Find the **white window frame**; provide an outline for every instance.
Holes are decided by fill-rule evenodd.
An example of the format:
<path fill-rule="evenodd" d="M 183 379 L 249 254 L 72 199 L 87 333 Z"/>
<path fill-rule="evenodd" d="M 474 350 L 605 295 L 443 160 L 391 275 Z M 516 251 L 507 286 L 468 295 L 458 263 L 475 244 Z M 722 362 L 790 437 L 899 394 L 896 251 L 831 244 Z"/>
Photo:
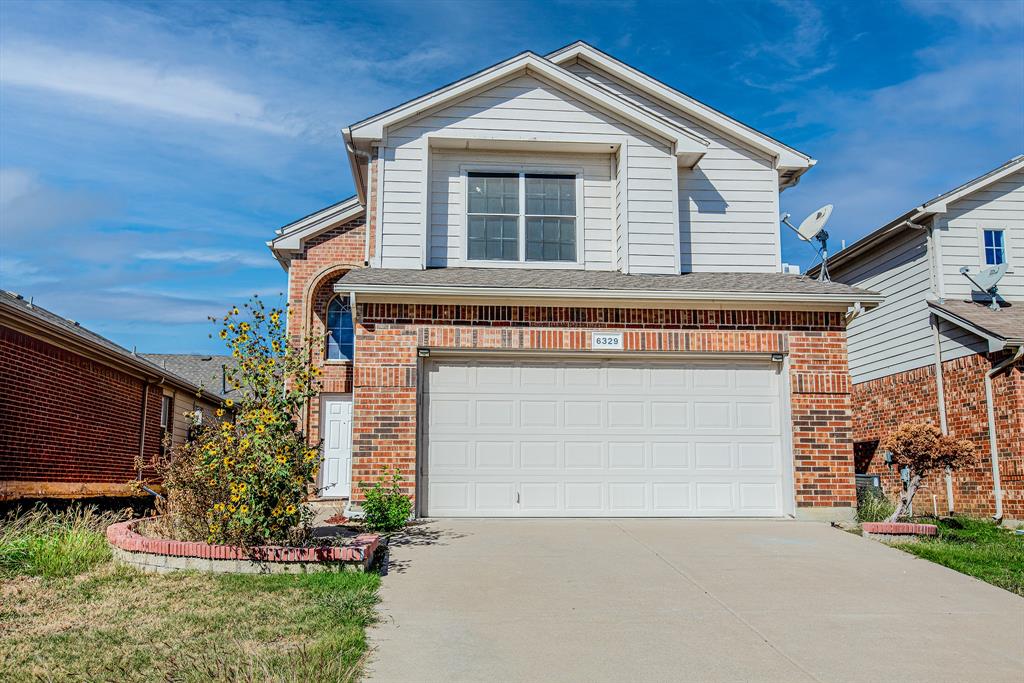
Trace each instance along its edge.
<path fill-rule="evenodd" d="M 1002 247 L 1004 262 L 1010 267 L 1010 254 L 1008 233 L 1009 231 L 1002 227 L 983 226 L 979 226 L 980 262 L 980 268 L 985 268 L 992 267 L 997 264 L 988 264 L 986 258 L 985 231 L 998 232 L 1002 233 Z"/>
<path fill-rule="evenodd" d="M 464 263 L 489 267 L 569 269 L 577 269 L 583 266 L 584 219 L 583 168 L 557 165 L 531 164 L 462 164 L 460 168 L 463 202 L 461 213 L 461 258 Z M 575 261 L 526 261 L 525 209 L 526 205 L 525 178 L 526 174 L 551 175 L 572 175 L 575 179 L 576 215 L 576 231 L 575 240 L 576 250 Z M 503 260 L 469 259 L 469 186 L 468 177 L 470 173 L 514 173 L 519 175 L 519 213 L 517 218 L 518 234 L 518 260 L 513 261 Z"/>

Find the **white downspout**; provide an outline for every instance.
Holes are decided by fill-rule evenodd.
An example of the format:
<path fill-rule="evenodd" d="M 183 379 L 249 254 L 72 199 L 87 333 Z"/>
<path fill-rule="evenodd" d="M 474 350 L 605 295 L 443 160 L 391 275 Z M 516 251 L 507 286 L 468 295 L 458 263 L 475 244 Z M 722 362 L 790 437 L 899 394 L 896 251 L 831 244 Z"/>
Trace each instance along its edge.
<path fill-rule="evenodd" d="M 937 400 L 940 422 L 940 428 L 943 435 L 948 435 L 948 427 L 947 414 L 944 393 L 944 380 L 942 366 L 941 344 L 939 333 L 939 322 L 937 316 L 930 314 L 930 322 L 933 338 Z M 953 487 L 951 470 L 946 467 L 945 478 L 948 511 L 951 515 L 955 510 L 953 494 Z"/>
<path fill-rule="evenodd" d="M 995 513 L 994 517 L 997 521 L 1001 521 L 1003 515 L 1002 506 L 1002 494 L 999 469 L 998 450 L 996 431 L 992 382 L 993 377 L 1006 368 L 1011 366 L 1024 357 L 1024 346 L 1018 346 L 1014 354 L 1001 362 L 987 372 L 984 378 L 987 409 L 990 455 L 993 478 L 993 491 L 995 498 Z"/>

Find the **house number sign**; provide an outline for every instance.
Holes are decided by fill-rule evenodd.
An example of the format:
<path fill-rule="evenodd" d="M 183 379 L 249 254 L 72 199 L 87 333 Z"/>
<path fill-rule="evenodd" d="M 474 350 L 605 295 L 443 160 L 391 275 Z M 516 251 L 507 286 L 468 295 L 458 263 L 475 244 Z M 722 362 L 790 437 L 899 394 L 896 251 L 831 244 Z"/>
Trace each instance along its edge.
<path fill-rule="evenodd" d="M 623 350 L 623 333 L 619 332 L 613 333 L 600 333 L 594 332 L 591 338 L 591 346 L 592 350 Z"/>

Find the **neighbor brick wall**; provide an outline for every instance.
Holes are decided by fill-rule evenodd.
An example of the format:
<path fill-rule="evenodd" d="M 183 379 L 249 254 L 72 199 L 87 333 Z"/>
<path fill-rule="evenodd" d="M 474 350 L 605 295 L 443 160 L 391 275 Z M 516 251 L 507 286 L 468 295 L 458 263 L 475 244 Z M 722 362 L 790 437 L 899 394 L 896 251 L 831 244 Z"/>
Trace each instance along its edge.
<path fill-rule="evenodd" d="M 126 484 L 135 479 L 142 411 L 143 380 L 7 327 L 0 326 L 0 432 L 0 481 Z M 159 424 L 162 390 L 151 386 L 147 398 L 145 462 L 149 463 L 159 450 L 160 432 Z"/>
<path fill-rule="evenodd" d="M 623 330 L 625 351 L 696 351 L 742 353 L 790 352 L 796 499 L 798 507 L 851 507 L 855 504 L 849 386 L 843 316 L 837 313 L 496 306 L 392 304 L 358 304 L 356 363 L 354 372 L 353 483 L 375 480 L 384 465 L 397 467 L 405 477 L 407 493 L 415 496 L 417 348 L 512 350 L 588 350 L 591 330 Z"/>
<path fill-rule="evenodd" d="M 953 501 L 956 512 L 986 517 L 995 513 L 983 375 L 1006 354 L 992 355 L 975 354 L 943 363 L 943 381 L 949 434 L 973 441 L 978 458 L 974 465 L 953 474 Z M 875 442 L 903 422 L 923 422 L 940 425 L 934 366 L 927 366 L 855 385 L 853 389 L 854 417 L 854 441 L 859 442 Z M 1024 518 L 1024 377 L 1024 363 L 993 379 L 1004 516 L 1017 519 Z M 928 478 L 916 497 L 915 512 L 929 514 L 933 512 L 933 494 L 940 514 L 949 510 L 944 475 Z M 870 472 L 882 475 L 883 487 L 893 497 L 901 489 L 897 473 L 888 470 L 879 451 L 870 462 Z"/>

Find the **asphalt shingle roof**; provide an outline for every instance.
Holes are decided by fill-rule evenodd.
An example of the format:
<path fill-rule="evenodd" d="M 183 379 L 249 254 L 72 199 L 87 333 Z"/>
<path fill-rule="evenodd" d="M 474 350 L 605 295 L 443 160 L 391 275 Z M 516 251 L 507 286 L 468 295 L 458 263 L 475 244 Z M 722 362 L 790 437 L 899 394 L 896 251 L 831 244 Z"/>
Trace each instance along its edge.
<path fill-rule="evenodd" d="M 225 398 L 234 397 L 240 392 L 228 386 L 225 377 L 225 368 L 230 369 L 236 365 L 236 361 L 229 355 L 175 354 L 143 354 L 149 361 L 167 370 L 212 393 Z"/>
<path fill-rule="evenodd" d="M 1000 301 L 1001 310 L 997 311 L 990 309 L 987 303 L 961 300 L 947 300 L 941 303 L 937 302 L 929 302 L 930 306 L 962 320 L 994 337 L 1004 340 L 1024 341 L 1024 302 L 1017 303 Z"/>
<path fill-rule="evenodd" d="M 863 295 L 872 293 L 840 283 L 819 281 L 808 277 L 777 273 L 734 273 L 716 272 L 669 275 L 626 274 L 606 271 L 502 268 L 440 268 L 423 270 L 403 269 L 365 268 L 351 270 L 339 280 L 339 285 L 385 285 L 489 288 L 612 290 L 659 291 L 684 293 L 719 292 L 741 293 Z"/>

